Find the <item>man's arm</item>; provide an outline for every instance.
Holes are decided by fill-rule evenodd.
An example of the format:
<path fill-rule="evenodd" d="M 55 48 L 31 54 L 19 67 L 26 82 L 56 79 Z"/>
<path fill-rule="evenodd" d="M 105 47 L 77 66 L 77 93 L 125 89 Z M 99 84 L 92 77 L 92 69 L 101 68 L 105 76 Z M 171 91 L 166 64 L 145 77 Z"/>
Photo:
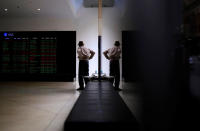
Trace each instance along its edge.
<path fill-rule="evenodd" d="M 91 55 L 90 55 L 89 59 L 92 59 L 95 54 L 95 52 L 91 50 L 90 51 Z"/>
<path fill-rule="evenodd" d="M 107 60 L 108 59 L 109 60 L 110 59 L 108 55 L 108 50 L 104 51 L 103 53 Z"/>

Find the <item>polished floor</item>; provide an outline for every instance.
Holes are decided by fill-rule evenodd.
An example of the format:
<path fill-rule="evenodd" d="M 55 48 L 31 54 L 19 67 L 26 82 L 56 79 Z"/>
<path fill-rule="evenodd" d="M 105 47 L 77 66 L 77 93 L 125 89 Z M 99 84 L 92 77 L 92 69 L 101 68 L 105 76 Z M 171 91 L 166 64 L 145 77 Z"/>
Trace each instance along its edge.
<path fill-rule="evenodd" d="M 63 131 L 64 122 L 81 92 L 76 90 L 78 84 L 75 82 L 0 82 L 0 131 Z M 128 106 L 129 108 L 135 116 L 138 121 L 140 121 L 140 117 L 139 108 L 140 102 L 139 91 L 138 86 L 131 84 L 131 85 L 127 83 L 123 83 L 121 87 L 124 91 L 118 92 Z"/>

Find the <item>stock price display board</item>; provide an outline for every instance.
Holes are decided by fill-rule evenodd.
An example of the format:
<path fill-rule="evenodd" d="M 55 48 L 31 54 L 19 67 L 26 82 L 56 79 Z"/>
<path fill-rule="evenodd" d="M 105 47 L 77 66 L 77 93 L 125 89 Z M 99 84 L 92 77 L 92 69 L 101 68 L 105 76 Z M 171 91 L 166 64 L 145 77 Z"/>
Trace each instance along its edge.
<path fill-rule="evenodd" d="M 71 73 L 72 77 L 74 73 L 70 71 L 69 73 L 67 69 L 66 69 L 62 67 L 61 63 L 66 63 L 64 59 L 58 58 L 59 57 L 57 56 L 62 57 L 74 54 L 72 51 L 66 53 L 66 50 L 64 50 L 63 45 L 70 41 L 70 44 L 74 41 L 73 45 L 76 41 L 72 39 L 70 35 L 70 40 L 66 39 L 69 34 L 69 31 L 67 35 L 65 32 L 42 32 L 36 31 L 34 32 L 0 32 L 0 74 L 7 75 L 15 75 L 16 77 L 25 75 L 25 77 L 29 76 L 34 75 L 38 77 L 43 75 L 54 77 L 57 75 L 64 73 L 68 75 Z M 62 69 L 57 69 L 60 67 Z M 75 48 L 73 47 L 74 48 L 74 52 L 75 52 Z M 71 67 L 67 67 L 65 68 L 69 68 Z"/>

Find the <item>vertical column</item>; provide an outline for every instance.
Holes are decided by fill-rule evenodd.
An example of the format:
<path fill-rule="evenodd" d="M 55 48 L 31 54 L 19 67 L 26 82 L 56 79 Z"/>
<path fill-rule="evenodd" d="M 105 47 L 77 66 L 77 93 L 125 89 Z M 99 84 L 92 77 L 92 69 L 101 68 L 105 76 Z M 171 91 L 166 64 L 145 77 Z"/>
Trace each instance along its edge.
<path fill-rule="evenodd" d="M 101 74 L 101 48 L 102 34 L 102 0 L 98 0 L 98 77 L 100 82 Z"/>

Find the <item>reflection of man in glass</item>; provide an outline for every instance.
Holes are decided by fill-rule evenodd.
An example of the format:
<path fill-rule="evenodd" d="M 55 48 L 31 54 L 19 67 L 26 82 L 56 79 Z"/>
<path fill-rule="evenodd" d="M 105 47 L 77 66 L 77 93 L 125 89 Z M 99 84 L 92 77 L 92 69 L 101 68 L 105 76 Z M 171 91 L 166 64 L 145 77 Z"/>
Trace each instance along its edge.
<path fill-rule="evenodd" d="M 117 41 L 114 43 L 114 47 L 107 50 L 103 52 L 104 56 L 109 60 L 110 60 L 110 76 L 114 76 L 115 84 L 114 86 L 116 90 L 122 90 L 119 88 L 120 80 L 120 67 L 119 62 L 121 51 L 120 45 L 119 41 Z"/>
<path fill-rule="evenodd" d="M 83 90 L 84 88 L 84 76 L 89 76 L 89 60 L 92 59 L 95 54 L 95 52 L 85 47 L 84 46 L 83 40 L 82 42 L 81 40 L 78 44 L 78 46 L 79 46 L 77 50 L 79 61 L 79 70 L 78 74 L 79 84 L 80 87 L 76 90 Z"/>

